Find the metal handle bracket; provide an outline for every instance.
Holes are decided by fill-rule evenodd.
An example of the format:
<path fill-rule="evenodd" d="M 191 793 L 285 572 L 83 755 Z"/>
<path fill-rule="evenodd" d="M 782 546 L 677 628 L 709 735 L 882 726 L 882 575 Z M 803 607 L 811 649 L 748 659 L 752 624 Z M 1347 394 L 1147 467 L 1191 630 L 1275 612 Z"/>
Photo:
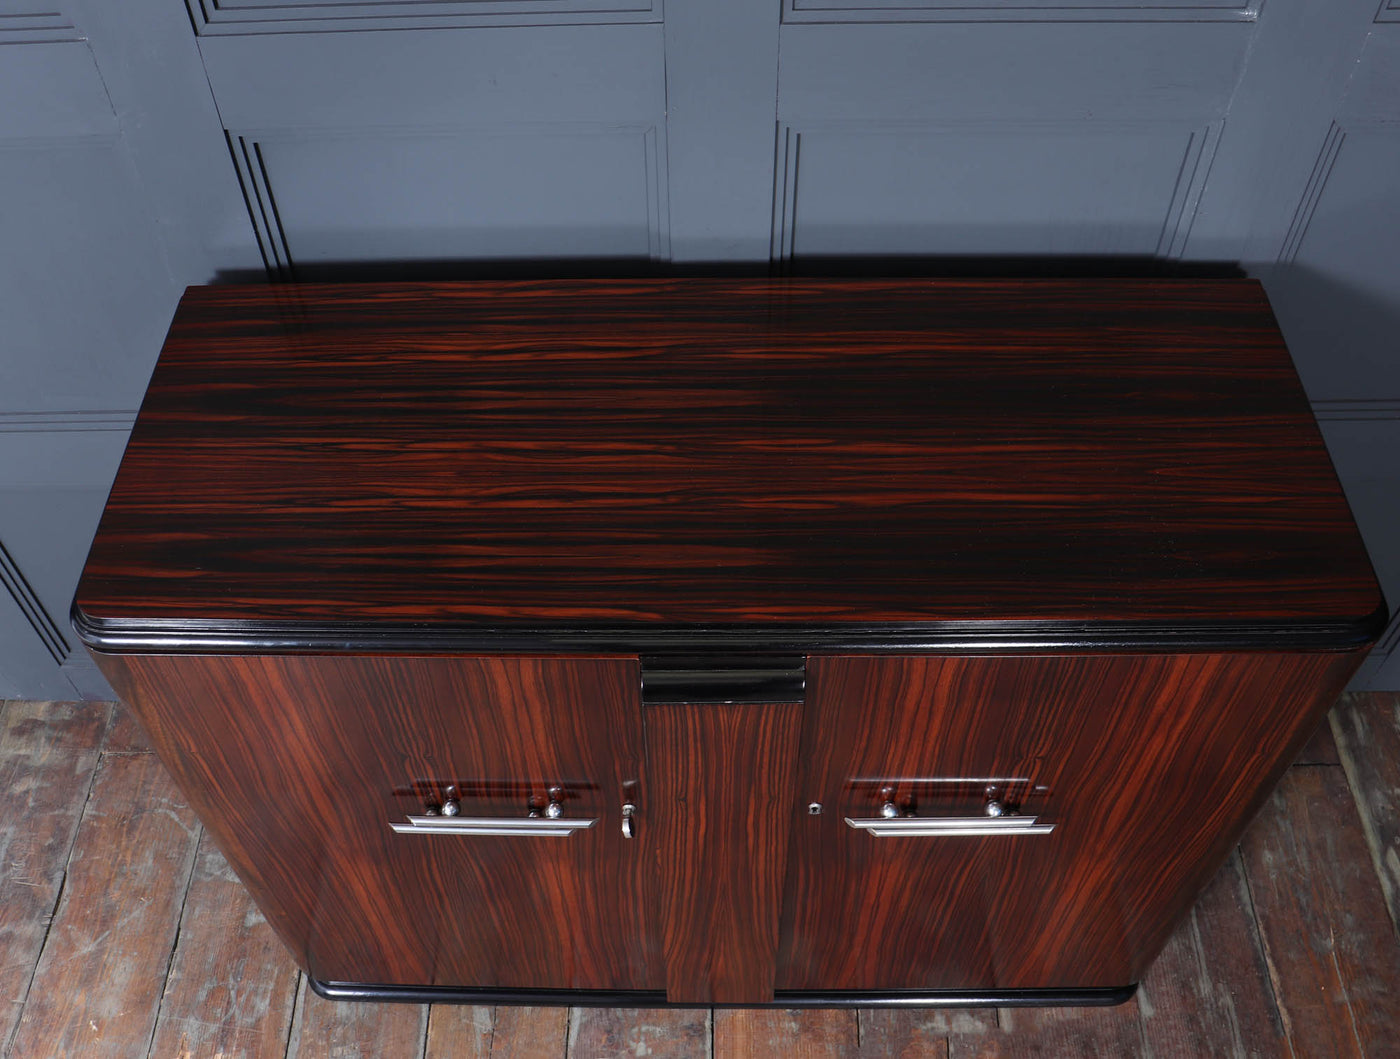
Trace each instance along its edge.
<path fill-rule="evenodd" d="M 1027 835 L 1050 834 L 1057 825 L 1038 823 L 1035 816 L 1006 815 L 995 817 L 983 816 L 957 817 L 845 818 L 846 824 L 852 828 L 865 831 L 875 837 L 905 837 Z"/>
<path fill-rule="evenodd" d="M 434 834 L 476 835 L 480 836 L 567 837 L 575 831 L 593 827 L 597 820 L 593 818 L 553 818 L 547 817 L 514 819 L 508 818 L 482 818 L 455 816 L 408 816 L 405 822 L 390 822 L 391 829 L 396 833 L 421 835 Z"/>

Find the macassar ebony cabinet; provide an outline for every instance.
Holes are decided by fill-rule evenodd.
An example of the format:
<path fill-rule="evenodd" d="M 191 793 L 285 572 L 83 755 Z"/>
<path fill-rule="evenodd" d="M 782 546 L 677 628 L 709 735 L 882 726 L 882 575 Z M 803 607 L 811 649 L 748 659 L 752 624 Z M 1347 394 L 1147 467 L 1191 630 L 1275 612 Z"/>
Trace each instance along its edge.
<path fill-rule="evenodd" d="M 1128 993 L 1384 627 L 1385 605 L 1261 287 L 1250 281 L 655 281 L 190 288 L 174 317 L 73 604 L 74 625 L 279 936 L 326 996 L 585 1003 L 1112 1003 Z"/>

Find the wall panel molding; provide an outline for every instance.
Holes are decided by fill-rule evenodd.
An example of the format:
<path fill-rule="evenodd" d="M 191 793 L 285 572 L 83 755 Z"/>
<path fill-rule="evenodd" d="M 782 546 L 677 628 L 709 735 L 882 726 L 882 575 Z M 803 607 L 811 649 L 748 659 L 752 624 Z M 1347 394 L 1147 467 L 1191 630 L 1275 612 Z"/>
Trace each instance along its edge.
<path fill-rule="evenodd" d="M 63 43 L 83 41 L 85 38 L 68 18 L 58 13 L 12 14 L 0 13 L 0 45 L 24 44 Z"/>
<path fill-rule="evenodd" d="M 1373 654 L 1387 659 L 1400 645 L 1400 610 L 1396 611 L 1385 633 L 1373 649 Z"/>
<path fill-rule="evenodd" d="M 572 122 L 493 126 L 448 127 L 407 125 L 390 128 L 333 128 L 226 131 L 231 158 L 244 196 L 247 211 L 270 281 L 289 282 L 298 280 L 298 259 L 306 270 L 315 268 L 317 254 L 298 244 L 298 213 L 279 199 L 273 188 L 278 174 L 276 154 L 279 145 L 303 147 L 320 143 L 366 141 L 385 136 L 406 140 L 457 140 L 515 138 L 526 144 L 532 137 L 579 138 L 623 137 L 622 143 L 635 142 L 637 161 L 641 163 L 637 212 L 646 237 L 646 248 L 636 256 L 656 261 L 670 260 L 670 219 L 664 131 L 655 125 L 576 123 Z M 431 254 L 428 259 L 441 264 L 448 260 L 477 261 L 478 256 L 468 253 L 444 258 Z M 481 260 L 494 256 L 488 251 Z M 621 157 L 631 157 L 629 149 Z"/>
<path fill-rule="evenodd" d="M 1388 399 L 1356 398 L 1358 399 L 1327 399 L 1310 402 L 1315 416 L 1319 421 L 1369 421 L 1400 420 L 1400 398 Z"/>
<path fill-rule="evenodd" d="M 1377 22 L 1400 22 L 1400 0 L 1383 0 L 1375 20 Z"/>
<path fill-rule="evenodd" d="M 0 583 L 11 595 L 23 616 L 38 637 L 44 648 L 56 664 L 62 665 L 71 652 L 71 648 L 59 627 L 4 544 L 0 542 Z"/>
<path fill-rule="evenodd" d="M 0 433 L 40 431 L 130 431 L 136 418 L 136 410 L 111 410 L 0 411 Z"/>
<path fill-rule="evenodd" d="M 665 262 L 671 259 L 670 217 L 667 170 L 664 146 L 661 144 L 657 127 L 652 125 L 643 132 L 643 141 L 645 157 L 647 196 L 647 222 L 649 254 L 652 261 Z"/>
<path fill-rule="evenodd" d="M 661 22 L 660 0 L 370 0 L 366 3 L 328 0 L 299 3 L 257 3 L 250 0 L 185 0 L 191 23 L 197 36 L 338 32 L 378 30 L 443 29 L 476 27 L 605 24 Z"/>
<path fill-rule="evenodd" d="M 1295 260 L 1337 160 L 1346 137 L 1346 131 L 1335 121 L 1330 125 L 1301 198 L 1277 256 L 1279 264 L 1290 264 Z"/>
<path fill-rule="evenodd" d="M 1177 261 L 1183 257 L 1221 136 L 1223 121 L 1217 120 L 1191 133 L 1182 161 L 1182 165 L 1157 248 L 1157 256 Z"/>
<path fill-rule="evenodd" d="M 257 140 L 226 132 L 230 152 L 258 247 L 270 280 L 280 282 L 295 281 L 295 269 Z"/>
<path fill-rule="evenodd" d="M 1169 203 L 1163 215 L 1154 254 L 1162 259 L 1179 260 L 1184 256 L 1192 228 L 1222 134 L 1223 118 L 1188 131 Z M 777 126 L 770 253 L 775 271 L 785 271 L 795 253 L 803 132 L 792 125 L 780 122 Z M 944 130 L 951 132 L 989 127 L 984 123 L 957 124 L 896 122 L 855 124 L 842 123 L 807 125 L 807 131 L 889 132 L 928 135 Z M 1070 131 L 1101 131 L 1105 127 L 1091 122 L 1053 123 Z M 1008 122 L 1004 127 L 1011 136 L 1018 127 Z M 1135 127 L 1150 128 L 1154 123 L 1145 123 Z"/>
<path fill-rule="evenodd" d="M 1263 0 L 1160 0 L 1144 3 L 1139 0 L 1082 0 L 1078 3 L 1059 0 L 955 0 L 783 0 L 783 22 L 795 23 L 960 22 L 1229 22 L 1256 21 Z"/>
<path fill-rule="evenodd" d="M 1400 552 L 1396 546 L 1396 529 L 1400 508 L 1396 466 L 1392 456 L 1400 439 L 1400 396 L 1316 399 L 1309 402 L 1322 431 L 1391 609 L 1391 619 L 1353 683 L 1353 688 L 1390 691 L 1400 687 L 1400 675 L 1392 670 L 1400 650 Z"/>
<path fill-rule="evenodd" d="M 777 271 L 783 271 L 790 262 L 793 255 L 796 215 L 797 178 L 800 155 L 801 134 L 790 126 L 779 125 L 777 136 L 773 206 L 772 232 L 770 241 L 771 259 Z"/>

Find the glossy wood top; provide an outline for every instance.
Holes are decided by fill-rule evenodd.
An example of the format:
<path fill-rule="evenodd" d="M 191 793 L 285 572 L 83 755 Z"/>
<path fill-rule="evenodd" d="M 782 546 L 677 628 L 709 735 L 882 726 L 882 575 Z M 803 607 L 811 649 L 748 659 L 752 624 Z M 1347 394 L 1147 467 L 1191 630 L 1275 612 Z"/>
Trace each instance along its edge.
<path fill-rule="evenodd" d="M 1382 605 L 1375 579 L 1261 287 L 1247 280 L 717 281 L 673 280 L 190 288 L 180 304 L 98 532 L 76 599 L 75 618 L 91 643 L 93 630 L 325 626 L 678 628 L 709 623 L 776 623 L 800 627 L 955 622 L 1149 623 L 1159 627 L 1297 622 L 1355 633 Z"/>

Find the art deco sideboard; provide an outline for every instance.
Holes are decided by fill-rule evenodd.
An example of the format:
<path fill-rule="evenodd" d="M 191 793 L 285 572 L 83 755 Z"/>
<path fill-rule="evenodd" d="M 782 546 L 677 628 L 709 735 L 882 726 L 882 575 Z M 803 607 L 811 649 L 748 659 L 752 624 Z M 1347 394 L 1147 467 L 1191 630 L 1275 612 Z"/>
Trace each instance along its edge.
<path fill-rule="evenodd" d="M 1384 623 L 1385 605 L 1262 289 L 1253 281 L 739 281 L 681 280 L 190 288 L 177 311 L 98 531 L 74 604 L 74 624 L 281 939 L 327 996 L 588 1003 L 1106 1003 L 1124 999 L 1343 686 Z"/>

